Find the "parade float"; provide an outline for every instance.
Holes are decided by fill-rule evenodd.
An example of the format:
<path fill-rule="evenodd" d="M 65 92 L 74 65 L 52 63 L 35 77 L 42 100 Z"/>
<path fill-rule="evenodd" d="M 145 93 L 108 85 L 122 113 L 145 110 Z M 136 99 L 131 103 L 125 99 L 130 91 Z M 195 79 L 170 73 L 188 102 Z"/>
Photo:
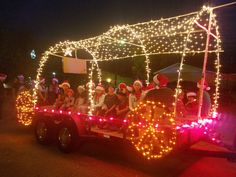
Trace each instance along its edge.
<path fill-rule="evenodd" d="M 27 91 L 20 94 L 17 99 L 17 115 L 20 122 L 26 125 L 34 124 L 36 137 L 39 143 L 46 144 L 55 139 L 60 150 L 67 152 L 71 151 L 75 146 L 79 142 L 83 139 L 94 137 L 101 137 L 113 140 L 124 140 L 133 144 L 137 151 L 141 153 L 146 159 L 157 159 L 166 155 L 175 150 L 187 147 L 205 137 L 210 137 L 211 141 L 218 142 L 217 137 L 213 136 L 214 127 L 217 122 L 219 93 L 221 80 L 220 71 L 221 66 L 220 61 L 220 53 L 222 52 L 219 28 L 214 11 L 217 7 L 202 6 L 204 7 L 199 11 L 183 15 L 129 25 L 124 25 L 111 27 L 108 31 L 98 36 L 78 41 L 69 41 L 61 42 L 51 47 L 46 51 L 42 55 L 37 73 L 35 86 L 32 97 Z M 169 111 L 163 103 L 147 100 L 142 102 L 122 120 L 115 117 L 102 117 L 93 115 L 94 108 L 93 93 L 94 74 L 96 70 L 98 84 L 102 82 L 101 68 L 99 67 L 101 62 L 115 62 L 122 59 L 134 59 L 143 55 L 145 62 L 146 74 L 146 85 L 151 81 L 150 76 L 152 72 L 150 68 L 151 63 L 149 57 L 155 55 L 174 55 L 181 60 L 178 71 L 178 78 L 175 90 L 175 98 L 173 111 Z M 58 110 L 50 106 L 42 107 L 37 106 L 37 90 L 44 68 L 51 56 L 56 56 L 60 57 L 76 55 L 81 50 L 86 52 L 92 57 L 86 60 L 90 65 L 88 77 L 89 83 L 89 109 L 87 114 L 83 114 L 78 112 Z M 194 116 L 182 118 L 177 116 L 177 97 L 180 93 L 182 88 L 182 71 L 187 60 L 191 59 L 192 55 L 199 55 L 202 59 L 202 74 L 199 92 L 200 93 L 199 100 L 198 114 Z M 209 54 L 215 57 L 215 80 L 214 93 L 211 97 L 212 101 L 212 105 L 211 110 L 207 116 L 201 115 L 204 88 L 204 84 L 206 77 L 206 69 L 208 62 Z M 123 127 L 123 131 L 112 131 L 101 129 L 98 126 L 103 122 L 114 124 L 118 124 Z"/>

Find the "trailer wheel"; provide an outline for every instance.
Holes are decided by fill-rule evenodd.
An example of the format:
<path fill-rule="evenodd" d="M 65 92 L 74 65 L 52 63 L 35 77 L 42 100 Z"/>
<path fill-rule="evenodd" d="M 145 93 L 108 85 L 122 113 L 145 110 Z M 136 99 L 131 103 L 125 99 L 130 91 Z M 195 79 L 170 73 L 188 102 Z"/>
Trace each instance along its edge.
<path fill-rule="evenodd" d="M 79 137 L 77 133 L 75 128 L 72 125 L 62 124 L 59 128 L 57 136 L 57 143 L 59 150 L 65 153 L 68 153 L 74 151 L 78 143 L 79 139 Z"/>
<path fill-rule="evenodd" d="M 43 145 L 49 144 L 52 137 L 52 134 L 50 128 L 50 123 L 47 121 L 43 119 L 36 121 L 35 130 L 35 135 L 38 142 L 39 143 Z"/>

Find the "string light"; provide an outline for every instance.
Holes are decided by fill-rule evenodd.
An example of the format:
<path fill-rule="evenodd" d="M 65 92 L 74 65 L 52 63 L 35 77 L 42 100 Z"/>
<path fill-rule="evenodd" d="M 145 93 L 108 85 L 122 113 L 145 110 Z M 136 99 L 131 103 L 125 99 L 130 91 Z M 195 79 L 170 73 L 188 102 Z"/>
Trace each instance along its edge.
<path fill-rule="evenodd" d="M 31 91 L 24 91 L 20 92 L 16 99 L 16 104 L 17 116 L 18 122 L 24 124 L 22 125 L 28 126 L 32 124 L 32 120 L 34 115 L 34 107 L 32 95 L 30 92 Z"/>
<path fill-rule="evenodd" d="M 128 115 L 129 122 L 128 131 L 128 135 L 127 135 L 138 151 L 142 153 L 145 158 L 149 159 L 153 159 L 160 158 L 172 151 L 176 143 L 176 132 L 175 123 L 174 119 L 173 114 L 166 111 L 166 106 L 159 102 L 153 102 L 147 101 L 145 102 L 141 102 L 135 109 L 132 113 Z"/>
<path fill-rule="evenodd" d="M 101 71 L 97 62 L 106 61 L 119 59 L 132 58 L 140 56 L 144 56 L 146 65 L 146 83 L 149 83 L 149 76 L 151 71 L 149 66 L 150 62 L 149 55 L 168 54 L 178 54 L 182 55 L 180 68 L 178 72 L 178 79 L 175 97 L 178 93 L 178 90 L 181 88 L 180 83 L 182 79 L 181 73 L 184 65 L 184 59 L 189 54 L 199 54 L 205 52 L 205 44 L 206 32 L 203 28 L 207 28 L 207 24 L 209 13 L 212 8 L 204 6 L 199 12 L 196 12 L 169 18 L 157 20 L 152 20 L 147 22 L 130 25 L 115 26 L 101 35 L 83 40 L 77 41 L 70 41 L 60 42 L 54 46 L 52 46 L 46 51 L 44 53 L 40 61 L 39 67 L 37 71 L 36 82 L 33 95 L 34 97 L 34 102 L 36 105 L 37 99 L 36 88 L 38 88 L 40 76 L 43 71 L 44 66 L 48 59 L 50 54 L 64 53 L 64 55 L 70 55 L 72 51 L 82 49 L 91 54 L 94 65 L 90 72 L 96 67 L 97 70 L 99 83 L 101 82 Z M 216 87 L 214 97 L 213 111 L 216 111 L 218 103 L 220 79 L 219 72 L 220 65 L 219 60 L 219 53 L 222 52 L 220 45 L 220 39 L 218 27 L 214 15 L 212 19 L 216 33 L 212 32 L 216 37 L 216 39 L 212 40 L 209 46 L 209 53 L 217 53 L 217 58 L 215 64 L 217 72 L 216 81 L 215 79 Z M 92 100 L 93 94 L 90 94 L 90 114 L 93 108 Z M 93 79 L 92 74 L 94 73 L 89 73 L 89 80 Z M 88 92 L 92 92 L 92 87 L 89 87 L 90 91 Z M 201 28 L 197 25 L 197 24 L 201 24 Z"/>

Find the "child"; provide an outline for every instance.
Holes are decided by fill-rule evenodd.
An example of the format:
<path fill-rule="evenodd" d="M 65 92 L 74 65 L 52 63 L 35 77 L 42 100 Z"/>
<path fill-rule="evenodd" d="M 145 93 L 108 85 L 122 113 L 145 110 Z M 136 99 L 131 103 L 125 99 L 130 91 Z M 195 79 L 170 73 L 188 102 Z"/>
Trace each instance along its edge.
<path fill-rule="evenodd" d="M 118 92 L 117 95 L 119 101 L 118 106 L 117 104 L 115 111 L 116 109 L 116 117 L 120 119 L 124 119 L 129 111 L 129 105 L 128 98 L 125 93 L 121 92 Z"/>
<path fill-rule="evenodd" d="M 116 107 L 118 103 L 118 99 L 117 96 L 114 91 L 115 91 L 115 88 L 111 85 L 109 85 L 108 90 L 108 92 L 104 99 L 104 103 L 102 107 L 101 115 L 106 116 L 104 117 L 109 116 L 114 116 L 115 114 L 115 107 Z"/>
<path fill-rule="evenodd" d="M 74 95 L 74 91 L 72 89 L 68 89 L 66 93 L 66 96 L 62 106 L 61 105 L 60 109 L 69 111 L 73 109 L 75 99 L 73 95 Z"/>
<path fill-rule="evenodd" d="M 74 109 L 76 111 L 78 111 L 82 113 L 86 113 L 87 111 L 88 106 L 87 101 L 87 97 L 86 92 L 84 87 L 80 85 L 80 86 L 77 87 L 77 94 L 75 102 Z"/>
<path fill-rule="evenodd" d="M 95 88 L 94 101 L 94 115 L 99 115 L 100 112 L 103 104 L 104 103 L 105 93 L 104 95 L 105 90 L 104 90 L 103 86 L 99 85 Z"/>
<path fill-rule="evenodd" d="M 196 97 L 196 93 L 194 92 L 188 92 L 187 95 L 187 100 L 188 100 L 185 106 L 186 110 L 188 115 L 192 115 L 197 116 L 198 110 L 198 103 Z"/>
<path fill-rule="evenodd" d="M 64 93 L 60 92 L 62 93 L 59 93 L 55 102 L 54 105 L 55 108 L 58 109 L 63 105 L 65 97 Z"/>
<path fill-rule="evenodd" d="M 134 80 L 133 87 L 133 91 L 129 96 L 129 108 L 132 112 L 134 109 L 137 105 L 139 101 L 141 101 L 143 95 L 142 86 L 142 82 L 138 80 L 136 80 L 135 82 Z"/>

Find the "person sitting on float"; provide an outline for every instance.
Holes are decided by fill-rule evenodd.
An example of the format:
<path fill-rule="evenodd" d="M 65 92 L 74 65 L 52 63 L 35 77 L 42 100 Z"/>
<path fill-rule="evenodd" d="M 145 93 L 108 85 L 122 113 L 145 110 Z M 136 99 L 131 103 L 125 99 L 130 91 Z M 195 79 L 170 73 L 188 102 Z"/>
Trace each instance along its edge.
<path fill-rule="evenodd" d="M 38 105 L 41 106 L 45 106 L 47 103 L 47 88 L 45 84 L 45 78 L 41 78 L 39 82 L 38 89 L 38 97 L 39 97 L 38 101 Z"/>
<path fill-rule="evenodd" d="M 62 88 L 64 94 L 66 95 L 66 94 L 68 90 L 69 88 L 70 90 L 70 85 L 68 81 L 67 80 L 63 82 L 63 83 L 59 85 L 59 88 Z"/>
<path fill-rule="evenodd" d="M 102 104 L 102 108 L 101 115 L 106 117 L 109 116 L 115 116 L 116 110 L 115 112 L 115 107 L 116 107 L 118 103 L 118 99 L 116 93 L 115 95 L 115 90 L 114 86 L 110 84 L 108 87 L 108 92 L 105 96 L 103 106 Z"/>
<path fill-rule="evenodd" d="M 68 89 L 66 93 L 66 94 L 63 104 L 60 108 L 60 109 L 68 111 L 74 110 L 73 109 L 75 99 L 74 96 L 74 91 L 72 89 Z"/>
<path fill-rule="evenodd" d="M 58 79 L 54 77 L 54 79 L 53 77 L 50 86 L 49 84 L 48 93 L 48 102 L 51 106 L 52 105 L 55 103 L 57 96 L 59 92 L 59 90 Z"/>
<path fill-rule="evenodd" d="M 116 118 L 120 119 L 124 119 L 129 111 L 129 103 L 128 98 L 126 94 L 122 92 L 117 92 L 118 102 L 118 104 L 115 109 L 116 111 Z"/>
<path fill-rule="evenodd" d="M 84 86 L 80 85 L 77 87 L 77 91 L 76 98 L 74 106 L 74 110 L 85 114 L 87 111 L 88 105 L 86 92 Z"/>
<path fill-rule="evenodd" d="M 205 81 L 203 85 L 203 98 L 202 102 L 201 115 L 203 117 L 207 117 L 209 115 L 211 107 L 211 100 L 210 96 L 208 92 L 210 89 L 210 88 L 207 83 L 207 81 Z M 197 84 L 197 86 L 199 89 L 198 93 L 197 94 L 197 99 L 199 103 L 200 94 L 201 82 L 201 81 L 200 79 Z"/>
<path fill-rule="evenodd" d="M 177 96 L 176 111 L 176 117 L 179 118 L 185 117 L 187 113 L 183 100 L 185 95 L 184 91 L 181 90 Z"/>
<path fill-rule="evenodd" d="M 169 111 L 173 111 L 174 95 L 174 91 L 171 89 L 167 87 L 168 81 L 168 77 L 162 74 L 158 74 L 153 77 L 153 81 L 155 84 L 155 88 L 152 89 L 147 92 L 145 96 L 144 100 L 149 101 L 159 102 L 163 104 L 167 107 Z"/>
<path fill-rule="evenodd" d="M 197 94 L 194 92 L 188 92 L 187 95 L 187 100 L 188 100 L 186 104 L 185 103 L 185 108 L 187 112 L 187 115 L 197 116 L 198 110 L 198 103 L 196 98 Z"/>
<path fill-rule="evenodd" d="M 119 84 L 118 87 L 118 92 L 121 92 L 127 94 L 128 90 L 127 92 L 127 87 L 126 83 L 123 82 Z"/>
<path fill-rule="evenodd" d="M 133 85 L 127 85 L 126 88 L 127 92 L 126 95 L 129 96 L 133 91 L 134 90 Z"/>
<path fill-rule="evenodd" d="M 99 115 L 100 112 L 103 104 L 104 103 L 105 95 L 105 90 L 103 86 L 102 85 L 98 85 L 95 89 L 95 93 L 93 98 L 94 100 L 94 115 Z"/>
<path fill-rule="evenodd" d="M 130 93 L 129 98 L 129 108 L 132 112 L 134 110 L 137 105 L 142 99 L 144 94 L 143 93 L 142 88 L 143 86 L 141 81 L 139 80 L 135 80 L 133 84 L 133 91 L 134 92 Z"/>

